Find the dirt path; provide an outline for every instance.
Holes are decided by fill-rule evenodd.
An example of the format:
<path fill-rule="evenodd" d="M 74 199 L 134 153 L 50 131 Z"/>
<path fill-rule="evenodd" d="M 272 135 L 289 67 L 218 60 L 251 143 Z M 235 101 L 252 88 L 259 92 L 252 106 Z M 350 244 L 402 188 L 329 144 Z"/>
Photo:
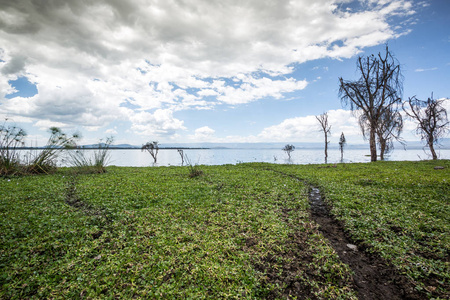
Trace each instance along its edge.
<path fill-rule="evenodd" d="M 324 237 L 328 239 L 342 261 L 350 267 L 354 273 L 353 280 L 360 299 L 370 300 L 371 299 L 424 299 L 424 295 L 419 294 L 405 276 L 401 275 L 394 267 L 388 266 L 382 258 L 374 254 L 370 254 L 354 245 L 345 232 L 342 224 L 335 219 L 330 213 L 330 209 L 322 199 L 320 192 L 316 187 L 310 187 L 309 198 L 311 209 L 311 215 L 313 220 L 320 225 L 320 231 Z"/>

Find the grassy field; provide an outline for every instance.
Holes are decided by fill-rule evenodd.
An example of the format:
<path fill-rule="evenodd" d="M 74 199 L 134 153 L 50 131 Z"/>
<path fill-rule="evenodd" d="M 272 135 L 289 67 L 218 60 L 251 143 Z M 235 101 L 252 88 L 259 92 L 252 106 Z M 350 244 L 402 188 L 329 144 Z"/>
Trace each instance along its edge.
<path fill-rule="evenodd" d="M 320 188 L 334 215 L 345 224 L 345 228 L 360 246 L 377 253 L 393 265 L 430 298 L 449 298 L 450 195 L 450 161 L 432 162 L 385 162 L 366 164 L 340 164 L 335 167 L 261 164 L 245 164 L 218 166 L 199 166 L 204 175 L 191 178 L 189 167 L 128 168 L 109 167 L 106 174 L 74 174 L 72 169 L 63 169 L 54 175 L 1 178 L 0 183 L 0 299 L 47 298 L 212 298 L 244 299 L 287 298 L 292 290 L 301 291 L 303 298 L 325 298 L 356 299 L 350 268 L 341 262 L 310 216 L 306 181 Z M 438 165 L 445 168 L 435 170 Z"/>

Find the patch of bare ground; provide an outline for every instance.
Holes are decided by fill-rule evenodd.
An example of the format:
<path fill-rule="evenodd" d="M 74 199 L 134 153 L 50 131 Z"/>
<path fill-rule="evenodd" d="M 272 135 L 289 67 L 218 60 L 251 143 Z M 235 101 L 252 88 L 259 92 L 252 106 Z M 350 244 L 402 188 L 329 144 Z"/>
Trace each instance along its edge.
<path fill-rule="evenodd" d="M 407 277 L 399 273 L 395 267 L 389 265 L 379 256 L 373 253 L 369 253 L 361 246 L 357 246 L 349 237 L 344 230 L 343 225 L 330 214 L 330 210 L 327 204 L 323 201 L 319 190 L 314 187 L 310 188 L 309 198 L 311 206 L 311 216 L 314 221 L 321 226 L 319 229 L 323 236 L 328 239 L 331 245 L 340 257 L 341 261 L 348 265 L 354 273 L 353 280 L 359 299 L 371 300 L 372 299 L 425 299 L 425 295 L 417 291 Z"/>

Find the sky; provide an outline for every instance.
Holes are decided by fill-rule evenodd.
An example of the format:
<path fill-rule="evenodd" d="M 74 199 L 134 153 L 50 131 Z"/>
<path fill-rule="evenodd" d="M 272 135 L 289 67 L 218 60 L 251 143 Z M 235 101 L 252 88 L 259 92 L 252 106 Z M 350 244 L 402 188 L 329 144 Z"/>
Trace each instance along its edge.
<path fill-rule="evenodd" d="M 338 143 L 342 131 L 349 143 L 364 143 L 357 121 L 348 107 L 343 106 L 338 95 L 339 86 L 338 77 L 357 81 L 356 58 L 385 51 L 386 43 L 400 63 L 404 79 L 403 99 L 417 95 L 418 99 L 450 97 L 450 0 L 245 0 L 84 0 L 15 0 L 0 0 L 0 118 L 25 129 L 31 145 L 43 145 L 49 136 L 48 128 L 55 125 L 68 133 L 79 132 L 82 136 L 81 144 L 94 143 L 113 135 L 116 144 L 141 145 L 148 141 L 158 141 L 162 145 L 172 143 L 228 142 L 233 143 L 284 142 L 289 143 L 320 142 L 324 139 L 315 116 L 328 112 L 331 129 L 331 143 Z M 403 139 L 412 141 L 420 139 L 414 133 L 415 124 L 407 119 L 404 128 Z M 450 101 L 446 101 L 446 107 L 450 114 Z"/>

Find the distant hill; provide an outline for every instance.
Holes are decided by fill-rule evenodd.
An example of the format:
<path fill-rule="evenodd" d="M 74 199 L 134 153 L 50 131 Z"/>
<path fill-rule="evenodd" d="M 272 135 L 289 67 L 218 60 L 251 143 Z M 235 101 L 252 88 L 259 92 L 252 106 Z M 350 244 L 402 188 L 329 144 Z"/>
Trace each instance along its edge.
<path fill-rule="evenodd" d="M 278 143 L 166 143 L 160 143 L 160 149 L 275 149 L 280 150 L 287 144 L 292 144 L 298 149 L 323 149 L 323 142 L 307 143 L 298 143 L 292 142 L 286 143 L 282 143 L 276 142 Z M 405 145 L 406 149 L 421 149 L 426 145 L 420 141 L 407 141 Z M 140 149 L 142 145 L 120 144 L 115 145 L 111 145 L 110 149 Z M 346 145 L 346 149 L 365 149 L 369 147 L 369 142 L 362 144 L 352 144 L 350 143 Z M 450 149 L 450 138 L 445 138 L 440 141 L 440 145 L 436 148 L 443 149 Z M 98 144 L 92 144 L 90 145 L 81 145 L 80 148 L 87 149 L 94 149 L 98 148 Z M 329 149 L 338 149 L 339 145 L 336 143 L 329 143 Z M 395 141 L 393 146 L 397 149 L 402 149 L 403 145 Z M 106 144 L 102 144 L 103 147 Z"/>

